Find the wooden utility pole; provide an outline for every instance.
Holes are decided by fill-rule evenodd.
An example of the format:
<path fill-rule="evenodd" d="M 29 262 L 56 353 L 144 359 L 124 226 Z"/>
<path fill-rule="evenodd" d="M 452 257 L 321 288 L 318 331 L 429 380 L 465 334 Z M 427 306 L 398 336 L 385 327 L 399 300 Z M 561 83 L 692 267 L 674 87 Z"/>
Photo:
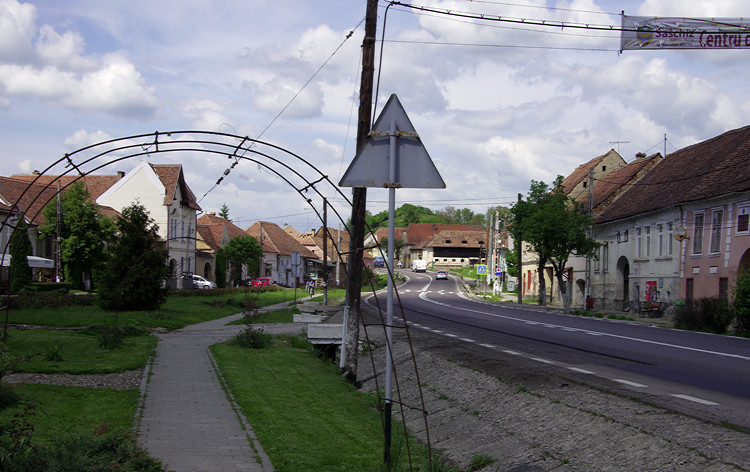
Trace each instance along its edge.
<path fill-rule="evenodd" d="M 346 285 L 346 305 L 348 309 L 343 365 L 344 373 L 349 382 L 356 383 L 357 375 L 357 357 L 359 336 L 360 312 L 360 304 L 362 281 L 366 202 L 366 188 L 362 187 L 353 188 L 351 221 L 349 230 L 350 236 L 350 241 L 348 265 L 348 275 Z M 357 140 L 357 150 L 363 145 L 370 130 L 372 111 L 377 15 L 378 0 L 368 0 L 365 23 L 365 35 L 362 48 L 362 63 Z"/>

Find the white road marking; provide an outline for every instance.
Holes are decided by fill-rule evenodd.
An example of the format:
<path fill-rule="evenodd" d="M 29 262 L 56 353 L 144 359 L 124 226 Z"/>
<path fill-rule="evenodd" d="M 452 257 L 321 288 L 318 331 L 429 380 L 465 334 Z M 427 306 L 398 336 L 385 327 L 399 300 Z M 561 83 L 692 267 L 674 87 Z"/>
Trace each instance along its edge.
<path fill-rule="evenodd" d="M 554 364 L 554 361 L 542 358 L 531 358 L 531 359 L 542 363 L 549 364 Z"/>
<path fill-rule="evenodd" d="M 575 372 L 587 374 L 594 374 L 594 372 L 587 370 L 575 367 L 567 367 L 567 369 Z"/>
<path fill-rule="evenodd" d="M 724 357 L 734 358 L 747 361 L 750 361 L 750 356 L 715 351 L 703 349 L 644 339 L 637 338 L 609 333 L 591 331 L 589 330 L 579 330 L 593 336 L 604 336 L 636 342 L 696 352 Z M 510 316 L 455 306 L 442 302 L 437 302 L 428 298 L 424 293 L 420 293 L 420 298 L 428 302 L 435 304 L 452 308 L 458 310 L 500 318 L 532 325 L 541 323 Z M 574 329 L 567 326 L 549 324 L 549 327 L 556 327 L 565 330 Z"/>
<path fill-rule="evenodd" d="M 717 403 L 706 400 L 682 394 L 672 394 L 671 396 L 701 404 L 706 405 L 713 406 L 720 405 Z"/>
<path fill-rule="evenodd" d="M 521 355 L 521 353 L 516 351 L 508 350 L 503 350 L 503 352 L 507 353 L 507 354 L 519 356 Z"/>
<path fill-rule="evenodd" d="M 495 346 L 490 344 L 479 344 L 479 346 L 491 349 L 495 349 Z"/>
<path fill-rule="evenodd" d="M 475 343 L 475 341 L 471 339 L 465 338 L 460 338 L 460 340 L 468 343 Z"/>
<path fill-rule="evenodd" d="M 647 388 L 648 386 L 646 385 L 623 379 L 612 379 L 613 381 L 626 385 L 639 388 Z"/>
<path fill-rule="evenodd" d="M 448 337 L 454 338 L 458 338 L 458 336 L 454 334 L 450 333 L 449 333 L 444 334 Z"/>

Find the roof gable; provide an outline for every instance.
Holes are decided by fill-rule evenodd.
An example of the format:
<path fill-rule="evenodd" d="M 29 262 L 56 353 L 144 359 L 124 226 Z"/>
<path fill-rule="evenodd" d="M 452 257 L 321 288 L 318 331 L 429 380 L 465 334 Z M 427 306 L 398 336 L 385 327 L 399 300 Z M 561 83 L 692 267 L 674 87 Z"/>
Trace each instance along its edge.
<path fill-rule="evenodd" d="M 282 255 L 291 255 L 292 252 L 299 252 L 301 257 L 306 258 L 317 258 L 317 256 L 303 245 L 295 238 L 290 235 L 277 225 L 270 222 L 258 221 L 244 231 L 259 240 L 264 252 L 274 253 Z"/>

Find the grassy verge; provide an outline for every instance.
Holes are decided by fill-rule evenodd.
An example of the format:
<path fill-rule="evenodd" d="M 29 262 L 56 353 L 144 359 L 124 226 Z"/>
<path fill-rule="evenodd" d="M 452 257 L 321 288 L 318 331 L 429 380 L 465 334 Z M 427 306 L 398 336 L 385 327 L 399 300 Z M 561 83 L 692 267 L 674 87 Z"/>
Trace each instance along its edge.
<path fill-rule="evenodd" d="M 137 389 L 121 391 L 106 389 L 29 384 L 19 386 L 15 391 L 25 402 L 33 405 L 28 421 L 34 428 L 32 439 L 34 444 L 42 444 L 67 435 L 74 431 L 87 432 L 102 424 L 131 428 L 140 393 Z M 6 425 L 18 414 L 22 414 L 24 410 L 23 404 L 17 405 L 0 411 L 0 425 Z"/>
<path fill-rule="evenodd" d="M 155 336 L 147 335 L 125 337 L 122 347 L 115 349 L 104 349 L 99 346 L 96 336 L 69 332 L 40 330 L 9 330 L 7 344 L 14 355 L 30 358 L 18 366 L 17 370 L 21 372 L 85 374 L 98 374 L 120 372 L 144 367 L 158 340 Z"/>
<path fill-rule="evenodd" d="M 380 469 L 383 451 L 381 419 L 375 407 L 375 397 L 359 394 L 341 378 L 335 366 L 324 362 L 302 341 L 279 337 L 274 339 L 272 347 L 267 349 L 245 349 L 225 343 L 210 347 L 230 390 L 250 423 L 277 471 L 286 472 L 317 470 L 336 471 L 375 471 Z"/>

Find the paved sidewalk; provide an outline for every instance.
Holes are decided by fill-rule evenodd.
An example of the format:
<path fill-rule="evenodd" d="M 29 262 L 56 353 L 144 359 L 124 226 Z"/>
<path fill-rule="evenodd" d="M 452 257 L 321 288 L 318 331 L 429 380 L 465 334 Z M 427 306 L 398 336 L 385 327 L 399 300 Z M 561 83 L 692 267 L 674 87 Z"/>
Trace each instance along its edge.
<path fill-rule="evenodd" d="M 274 469 L 244 417 L 228 398 L 220 383 L 209 349 L 210 345 L 227 340 L 243 328 L 239 326 L 226 326 L 226 322 L 242 317 L 234 316 L 190 326 L 180 330 L 160 335 L 154 362 L 142 381 L 141 391 L 144 398 L 138 433 L 140 442 L 151 455 L 159 459 L 171 470 L 178 472 L 225 471 L 270 472 Z M 263 325 L 266 332 L 300 332 L 301 326 L 293 324 Z"/>

